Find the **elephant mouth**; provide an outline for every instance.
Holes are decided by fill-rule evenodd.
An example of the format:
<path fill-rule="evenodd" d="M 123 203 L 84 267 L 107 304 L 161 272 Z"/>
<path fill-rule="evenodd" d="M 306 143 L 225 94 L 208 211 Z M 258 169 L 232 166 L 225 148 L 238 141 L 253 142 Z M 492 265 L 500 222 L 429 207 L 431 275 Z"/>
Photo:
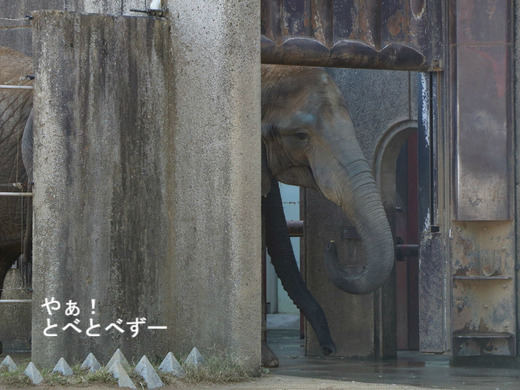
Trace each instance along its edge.
<path fill-rule="evenodd" d="M 302 187 L 311 188 L 317 190 L 321 193 L 321 191 L 314 177 L 313 171 L 311 167 L 307 166 L 292 166 L 277 172 L 273 172 L 273 176 L 279 181 L 289 185 L 301 186 Z"/>

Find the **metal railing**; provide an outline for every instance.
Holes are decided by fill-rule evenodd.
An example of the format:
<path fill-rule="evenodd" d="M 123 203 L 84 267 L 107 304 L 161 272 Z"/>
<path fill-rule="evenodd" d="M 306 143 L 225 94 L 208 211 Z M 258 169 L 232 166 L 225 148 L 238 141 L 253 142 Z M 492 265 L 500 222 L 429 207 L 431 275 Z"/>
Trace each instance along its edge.
<path fill-rule="evenodd" d="M 24 184 L 19 182 L 15 182 L 17 183 L 12 183 L 0 184 L 0 189 L 1 187 L 8 188 L 16 188 L 21 191 L 18 192 L 14 191 L 4 192 L 0 192 L 0 197 L 2 196 L 15 197 L 32 197 L 34 193 L 30 192 L 25 192 L 23 191 L 24 187 Z"/>
<path fill-rule="evenodd" d="M 27 85 L 28 86 L 18 85 L 10 85 L 0 84 L 0 89 L 21 89 L 32 90 L 33 88 L 33 86 Z"/>
<path fill-rule="evenodd" d="M 1 196 L 12 197 L 32 197 L 34 193 L 30 192 L 0 192 L 0 198 Z"/>

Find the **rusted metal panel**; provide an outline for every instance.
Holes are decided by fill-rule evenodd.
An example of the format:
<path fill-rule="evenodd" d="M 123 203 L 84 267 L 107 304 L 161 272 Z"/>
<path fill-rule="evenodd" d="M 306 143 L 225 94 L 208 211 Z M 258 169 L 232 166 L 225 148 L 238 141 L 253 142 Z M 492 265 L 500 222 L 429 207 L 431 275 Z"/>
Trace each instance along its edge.
<path fill-rule="evenodd" d="M 513 0 L 455 0 L 450 3 L 451 28 L 450 33 L 452 66 L 450 71 L 453 125 L 455 159 L 454 170 L 453 222 L 450 231 L 450 252 L 452 276 L 451 293 L 451 326 L 452 354 L 454 358 L 491 355 L 516 356 L 516 325 L 515 230 L 513 204 L 513 130 L 512 107 L 513 97 L 512 82 L 512 16 Z"/>
<path fill-rule="evenodd" d="M 478 0 L 458 0 L 456 10 L 456 26 L 455 24 L 457 44 L 499 44 L 510 43 L 512 38 L 512 16 L 513 14 L 510 0 L 490 0 L 486 1 Z"/>
<path fill-rule="evenodd" d="M 441 12 L 442 2 L 431 0 L 355 0 L 351 1 L 329 0 L 262 0 L 262 63 L 269 63 L 339 67 L 356 67 L 382 69 L 423 70 L 440 70 L 442 66 L 442 23 Z"/>
<path fill-rule="evenodd" d="M 512 177 L 513 169 L 511 99 L 506 80 L 510 79 L 509 55 L 510 49 L 507 45 L 460 46 L 456 52 L 457 68 L 457 84 L 456 88 L 457 98 L 457 133 L 456 144 L 457 155 L 456 184 L 457 193 L 456 200 L 456 219 L 461 220 L 507 220 L 512 218 Z"/>
<path fill-rule="evenodd" d="M 512 5 L 510 0 L 481 1 L 477 0 L 462 0 L 456 2 L 453 12 L 455 16 L 453 55 L 454 63 L 452 78 L 456 81 L 454 91 L 456 140 L 455 201 L 456 220 L 512 220 L 513 161 L 512 136 L 513 131 L 512 108 L 512 91 L 509 84 L 512 75 L 511 64 L 512 35 L 511 28 L 511 15 Z"/>
<path fill-rule="evenodd" d="M 516 349 L 515 338 L 513 334 L 506 332 L 500 333 L 487 333 L 465 334 L 455 334 L 453 340 L 453 348 L 455 357 L 487 356 L 491 355 L 506 356 L 516 356 Z"/>
<path fill-rule="evenodd" d="M 516 356 L 516 344 L 515 281 L 513 277 L 515 273 L 513 248 L 514 244 L 514 224 L 508 221 L 486 222 L 456 222 L 453 226 L 452 255 L 453 262 L 452 315 L 451 324 L 454 357 L 494 355 Z"/>

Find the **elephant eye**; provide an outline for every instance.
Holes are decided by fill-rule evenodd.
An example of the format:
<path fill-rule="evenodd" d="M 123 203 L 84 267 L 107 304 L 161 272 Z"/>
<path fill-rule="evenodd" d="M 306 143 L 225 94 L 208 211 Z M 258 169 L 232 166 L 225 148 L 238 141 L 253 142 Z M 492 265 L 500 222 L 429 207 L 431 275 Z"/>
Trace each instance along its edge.
<path fill-rule="evenodd" d="M 295 137 L 302 141 L 307 140 L 309 136 L 307 132 L 305 131 L 299 131 L 293 135 L 295 136 Z"/>

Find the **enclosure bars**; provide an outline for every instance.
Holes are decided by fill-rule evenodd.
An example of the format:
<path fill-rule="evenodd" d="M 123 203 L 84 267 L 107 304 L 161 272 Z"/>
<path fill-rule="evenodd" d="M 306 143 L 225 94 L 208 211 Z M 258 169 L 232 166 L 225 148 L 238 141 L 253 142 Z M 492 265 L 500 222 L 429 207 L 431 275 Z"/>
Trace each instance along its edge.
<path fill-rule="evenodd" d="M 25 89 L 32 90 L 33 88 L 33 86 L 29 86 L 13 85 L 0 85 L 0 89 Z"/>
<path fill-rule="evenodd" d="M 32 197 L 34 193 L 30 192 L 0 192 L 0 196 L 21 197 Z"/>
<path fill-rule="evenodd" d="M 0 192 L 0 198 L 1 196 L 20 197 L 32 197 L 34 193 L 30 192 L 25 192 L 21 191 L 23 192 Z M 14 183 L 0 184 L 0 187 L 4 187 L 9 188 L 14 187 L 20 190 L 22 190 L 24 186 L 23 183 L 15 182 L 17 183 Z"/>
<path fill-rule="evenodd" d="M 0 197 L 2 196 L 17 197 L 32 197 L 34 193 L 30 192 L 0 192 Z M 0 89 L 25 89 L 32 90 L 33 86 L 12 85 L 8 85 L 0 84 Z M 20 187 L 20 183 L 12 183 L 12 186 L 16 187 Z M 27 76 L 25 77 L 29 77 L 31 76 Z"/>

